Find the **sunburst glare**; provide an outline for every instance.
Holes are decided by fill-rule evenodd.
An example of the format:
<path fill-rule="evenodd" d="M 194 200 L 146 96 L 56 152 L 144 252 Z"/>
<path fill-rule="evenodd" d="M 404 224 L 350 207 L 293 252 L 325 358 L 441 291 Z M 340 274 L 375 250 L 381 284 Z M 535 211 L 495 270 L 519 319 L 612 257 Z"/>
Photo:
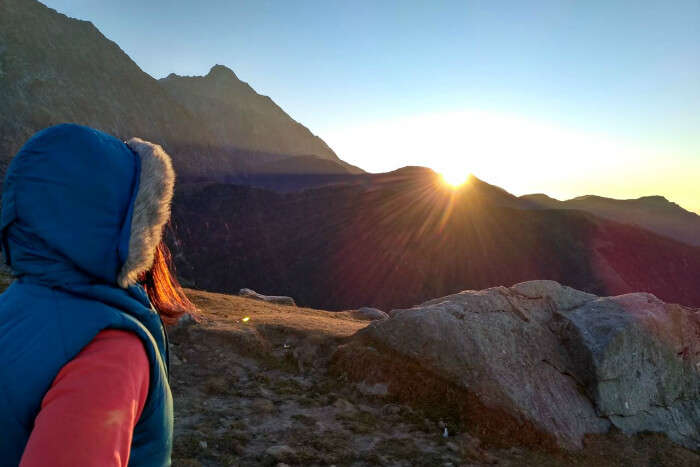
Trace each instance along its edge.
<path fill-rule="evenodd" d="M 441 172 L 441 176 L 444 183 L 454 189 L 460 188 L 463 185 L 468 181 L 470 174 L 464 171 L 456 170 L 450 170 L 448 171 Z"/>

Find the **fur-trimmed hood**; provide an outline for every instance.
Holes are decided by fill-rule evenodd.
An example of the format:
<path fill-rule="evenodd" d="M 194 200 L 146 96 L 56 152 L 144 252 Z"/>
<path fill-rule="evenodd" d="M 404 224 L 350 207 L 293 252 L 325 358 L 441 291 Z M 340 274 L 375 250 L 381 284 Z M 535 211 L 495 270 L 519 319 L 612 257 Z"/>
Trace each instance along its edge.
<path fill-rule="evenodd" d="M 164 225 L 169 219 L 175 176 L 170 158 L 160 146 L 135 138 L 125 142 L 91 128 L 70 124 L 63 124 L 46 129 L 34 135 L 20 150 L 8 168 L 3 188 L 1 226 L 3 251 L 16 276 L 53 286 L 70 283 L 98 282 L 115 284 L 123 288 L 135 283 L 138 276 L 152 265 L 155 248 L 161 240 Z"/>
<path fill-rule="evenodd" d="M 118 277 L 118 283 L 122 288 L 135 283 L 139 275 L 150 268 L 153 262 L 155 248 L 160 243 L 164 226 L 170 216 L 170 205 L 173 195 L 175 176 L 170 157 L 159 145 L 148 142 L 138 138 L 132 138 L 125 144 L 138 155 L 140 163 L 140 175 L 133 206 L 129 232 L 128 253 Z"/>

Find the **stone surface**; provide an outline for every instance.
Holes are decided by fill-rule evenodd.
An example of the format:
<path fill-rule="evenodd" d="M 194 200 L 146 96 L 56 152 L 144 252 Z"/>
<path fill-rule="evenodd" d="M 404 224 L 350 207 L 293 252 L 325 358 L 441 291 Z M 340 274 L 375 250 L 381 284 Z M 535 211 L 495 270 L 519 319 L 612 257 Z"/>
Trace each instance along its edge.
<path fill-rule="evenodd" d="M 563 286 L 553 281 L 532 281 L 512 286 L 465 292 L 433 300 L 413 308 L 393 311 L 390 319 L 373 322 L 354 336 L 350 343 L 340 348 L 335 359 L 336 368 L 363 384 L 387 384 L 389 394 L 418 403 L 425 402 L 457 410 L 462 418 L 486 427 L 498 436 L 526 443 L 551 444 L 566 448 L 581 448 L 584 435 L 606 433 L 613 424 L 625 433 L 660 432 L 689 449 L 700 449 L 700 381 L 698 375 L 700 364 L 700 314 L 697 310 L 663 303 L 652 295 L 639 293 L 607 298 L 601 298 Z M 501 424 L 491 422 L 497 415 Z"/>
<path fill-rule="evenodd" d="M 294 459 L 295 455 L 295 451 L 290 447 L 286 445 L 277 445 L 269 447 L 269 448 L 264 452 L 273 458 L 278 461 L 288 461 Z"/>
<path fill-rule="evenodd" d="M 186 328 L 190 326 L 195 325 L 197 324 L 197 320 L 189 313 L 184 313 L 178 320 L 176 324 L 176 327 L 181 328 Z"/>
<path fill-rule="evenodd" d="M 260 398 L 255 398 L 251 403 L 251 408 L 256 412 L 266 413 L 273 412 L 275 409 L 274 403 L 268 399 Z"/>
<path fill-rule="evenodd" d="M 267 302 L 281 305 L 292 306 L 297 306 L 293 298 L 286 296 L 269 296 L 260 294 L 253 290 L 248 288 L 244 288 L 239 291 L 239 295 L 243 297 L 250 298 Z"/>
<path fill-rule="evenodd" d="M 598 413 L 607 417 L 626 434 L 647 431 L 666 433 L 671 439 L 695 450 L 700 450 L 700 378 L 697 373 L 700 368 L 700 314 L 697 310 L 663 303 L 651 294 L 637 293 L 591 301 L 563 316 L 562 340 L 570 355 L 574 356 L 572 372 L 585 384 L 589 396 L 594 402 Z"/>
<path fill-rule="evenodd" d="M 388 319 L 389 315 L 383 311 L 376 308 L 368 307 L 363 307 L 354 312 L 353 316 L 359 319 L 363 319 L 372 321 L 377 320 Z"/>

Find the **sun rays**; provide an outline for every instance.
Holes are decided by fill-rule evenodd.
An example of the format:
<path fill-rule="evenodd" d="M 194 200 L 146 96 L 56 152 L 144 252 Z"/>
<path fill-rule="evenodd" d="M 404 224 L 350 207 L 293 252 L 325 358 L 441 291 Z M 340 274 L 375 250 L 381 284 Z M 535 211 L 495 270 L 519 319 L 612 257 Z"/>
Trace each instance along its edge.
<path fill-rule="evenodd" d="M 443 182 L 447 185 L 453 189 L 458 189 L 468 182 L 470 177 L 470 174 L 466 172 L 457 170 L 458 171 L 445 171 L 441 173 L 441 177 Z"/>

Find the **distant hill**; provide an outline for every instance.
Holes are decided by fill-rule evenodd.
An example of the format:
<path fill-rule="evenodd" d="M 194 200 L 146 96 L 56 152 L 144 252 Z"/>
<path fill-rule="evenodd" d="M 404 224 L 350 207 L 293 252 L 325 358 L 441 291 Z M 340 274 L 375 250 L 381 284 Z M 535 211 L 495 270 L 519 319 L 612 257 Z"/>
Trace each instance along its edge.
<path fill-rule="evenodd" d="M 67 17 L 33 0 L 1 0 L 0 5 L 0 143 L 0 171 L 4 172 L 9 160 L 32 133 L 54 124 L 68 122 L 90 125 L 122 138 L 139 136 L 162 144 L 172 156 L 180 179 L 222 179 L 228 176 L 255 173 L 255 166 L 298 156 L 307 156 L 332 162 L 331 167 L 334 172 L 356 173 L 360 170 L 340 160 L 322 140 L 291 118 L 268 97 L 259 95 L 248 85 L 238 80 L 232 70 L 216 65 L 207 76 L 196 78 L 171 77 L 158 81 L 142 71 L 115 43 L 104 37 L 92 23 Z M 302 170 L 293 163 L 318 166 L 314 159 L 291 159 L 287 165 L 294 171 Z"/>
<path fill-rule="evenodd" d="M 657 233 L 694 246 L 700 246 L 700 216 L 683 208 L 661 196 L 647 196 L 634 199 L 621 200 L 591 195 L 583 196 L 564 201 L 560 201 L 543 194 L 523 195 L 519 198 L 526 202 L 530 207 L 538 209 L 574 209 L 586 211 L 601 217 L 630 224 L 636 225 Z"/>
<path fill-rule="evenodd" d="M 581 210 L 523 209 L 523 201 L 503 190 L 474 178 L 460 191 L 449 190 L 432 170 L 414 167 L 386 174 L 363 175 L 319 188 L 283 194 L 255 187 L 209 183 L 179 185 L 176 195 L 171 241 L 176 242 L 178 270 L 194 287 L 217 291 L 236 291 L 246 286 L 263 293 L 290 295 L 301 305 L 335 309 L 369 306 L 388 308 L 409 306 L 437 296 L 534 279 L 551 279 L 601 296 L 637 291 L 651 292 L 666 301 L 699 306 L 700 249 L 634 226 L 607 220 Z"/>

